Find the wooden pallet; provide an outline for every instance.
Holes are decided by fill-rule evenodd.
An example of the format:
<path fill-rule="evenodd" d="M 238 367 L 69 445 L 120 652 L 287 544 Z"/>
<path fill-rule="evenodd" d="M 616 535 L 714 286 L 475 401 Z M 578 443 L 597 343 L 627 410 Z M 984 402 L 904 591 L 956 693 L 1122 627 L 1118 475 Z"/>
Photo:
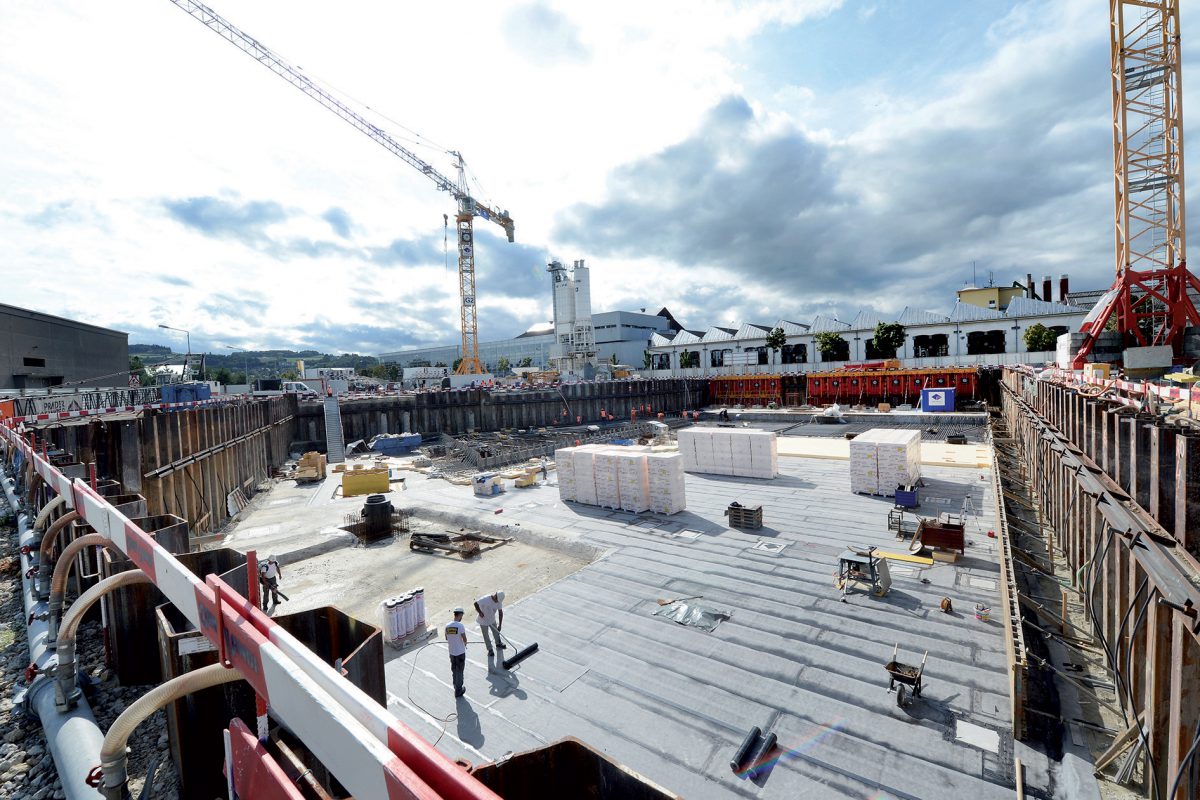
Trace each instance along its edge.
<path fill-rule="evenodd" d="M 729 518 L 729 526 L 736 528 L 750 530 L 760 529 L 762 525 L 762 505 L 751 506 L 731 505 L 724 512 Z"/>

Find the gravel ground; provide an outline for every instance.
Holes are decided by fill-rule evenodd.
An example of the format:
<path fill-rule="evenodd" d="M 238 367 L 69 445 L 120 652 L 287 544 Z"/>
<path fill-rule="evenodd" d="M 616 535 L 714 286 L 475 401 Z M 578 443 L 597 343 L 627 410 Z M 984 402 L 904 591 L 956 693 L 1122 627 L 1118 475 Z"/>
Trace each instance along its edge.
<path fill-rule="evenodd" d="M 13 704 L 11 691 L 4 691 L 0 696 L 0 796 L 17 800 L 46 800 L 65 796 L 37 719 L 27 717 Z M 3 684 L 12 688 L 24 681 L 24 670 L 29 662 L 20 584 L 19 561 L 10 555 L 0 556 L 0 663 L 3 669 Z M 126 706 L 151 687 L 121 687 L 104 663 L 101 629 L 97 622 L 87 622 L 79 630 L 79 662 L 92 680 L 89 701 L 101 730 L 106 730 Z M 178 798 L 178 779 L 169 754 L 164 712 L 159 712 L 140 726 L 130 741 L 132 751 L 129 767 L 132 794 L 138 798 L 151 759 L 157 758 L 158 765 L 150 798 Z M 0 505 L 0 553 L 16 554 L 17 536 L 6 506 Z"/>

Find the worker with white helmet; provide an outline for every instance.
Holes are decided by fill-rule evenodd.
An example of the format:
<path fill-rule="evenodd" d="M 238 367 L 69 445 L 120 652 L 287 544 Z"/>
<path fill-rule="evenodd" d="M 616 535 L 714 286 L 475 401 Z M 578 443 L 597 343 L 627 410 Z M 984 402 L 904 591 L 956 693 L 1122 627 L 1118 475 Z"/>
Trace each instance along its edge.
<path fill-rule="evenodd" d="M 502 650 L 506 647 L 500 637 L 504 616 L 503 601 L 506 594 L 502 591 L 498 590 L 491 594 L 481 597 L 474 602 L 474 607 L 479 615 L 477 621 L 483 632 L 483 638 L 489 656 L 494 656 L 493 641 L 496 648 Z"/>
<path fill-rule="evenodd" d="M 268 611 L 268 597 L 270 597 L 270 608 L 273 609 L 278 603 L 281 595 L 285 600 L 289 599 L 286 595 L 279 591 L 279 581 L 283 578 L 279 563 L 274 555 L 268 555 L 265 560 L 259 563 L 259 575 L 262 609 Z"/>

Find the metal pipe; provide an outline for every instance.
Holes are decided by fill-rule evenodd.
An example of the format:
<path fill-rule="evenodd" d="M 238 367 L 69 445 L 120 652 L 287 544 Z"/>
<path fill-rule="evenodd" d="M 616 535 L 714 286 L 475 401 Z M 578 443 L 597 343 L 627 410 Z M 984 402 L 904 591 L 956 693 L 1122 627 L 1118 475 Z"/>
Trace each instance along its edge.
<path fill-rule="evenodd" d="M 55 654 L 47 648 L 46 622 L 38 617 L 46 608 L 38 601 L 31 578 L 23 578 L 22 586 L 25 615 L 35 617 L 27 626 L 30 665 L 36 669 L 37 675 L 24 692 L 22 703 L 27 712 L 37 717 L 42 724 L 48 750 L 54 762 L 66 800 L 95 800 L 95 790 L 86 783 L 89 772 L 99 761 L 99 753 L 103 737 L 85 697 L 80 699 L 77 705 L 67 713 L 60 713 L 55 706 L 54 680 L 46 674 L 55 667 Z M 33 529 L 29 515 L 20 513 L 20 504 L 14 492 L 14 479 L 7 477 L 0 477 L 6 499 L 16 515 L 20 546 L 36 547 L 37 534 Z M 30 555 L 22 555 L 22 575 L 29 568 Z"/>
<path fill-rule="evenodd" d="M 197 669 L 174 678 L 148 691 L 122 712 L 110 727 L 104 738 L 100 754 L 102 777 L 100 792 L 108 800 L 125 800 L 129 797 L 126 748 L 128 740 L 139 724 L 169 703 L 189 694 L 207 688 L 243 679 L 243 675 L 238 669 L 218 663 Z"/>
<path fill-rule="evenodd" d="M 775 733 L 768 733 L 763 738 L 759 745 L 754 751 L 750 759 L 747 769 L 753 773 L 761 768 L 766 764 L 768 757 L 773 751 L 777 742 L 777 737 Z"/>
<path fill-rule="evenodd" d="M 59 619 L 62 613 L 66 583 L 76 556 L 89 546 L 105 546 L 120 554 L 119 548 L 109 539 L 101 534 L 93 533 L 83 536 L 71 542 L 62 552 L 56 562 L 50 585 L 48 612 L 48 638 L 52 644 L 55 642 Z"/>
<path fill-rule="evenodd" d="M 79 519 L 79 513 L 73 510 L 59 518 L 48 528 L 42 538 L 39 549 L 38 560 L 37 585 L 40 599 L 44 600 L 48 599 L 50 591 L 49 587 L 52 570 L 51 554 L 58 534 L 69 524 Z"/>
<path fill-rule="evenodd" d="M 730 762 L 731 770 L 736 773 L 740 771 L 742 765 L 746 760 L 752 747 L 754 746 L 761 734 L 761 730 L 758 726 L 754 726 L 749 731 Z"/>
<path fill-rule="evenodd" d="M 57 690 L 57 701 L 60 709 L 72 708 L 78 701 L 81 694 L 78 687 L 78 677 L 75 657 L 77 629 L 88 609 L 105 594 L 127 585 L 152 582 L 140 568 L 118 573 L 97 583 L 80 595 L 64 614 L 57 640 L 58 665 L 55 671 Z"/>

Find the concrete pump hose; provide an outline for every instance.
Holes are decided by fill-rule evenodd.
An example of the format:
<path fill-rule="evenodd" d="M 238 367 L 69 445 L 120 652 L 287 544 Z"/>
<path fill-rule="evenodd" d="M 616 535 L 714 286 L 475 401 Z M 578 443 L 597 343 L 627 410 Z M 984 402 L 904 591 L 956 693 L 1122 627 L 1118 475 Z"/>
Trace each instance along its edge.
<path fill-rule="evenodd" d="M 106 594 L 120 587 L 134 584 L 151 582 L 148 577 L 140 568 L 118 573 L 98 582 L 87 590 L 69 607 L 64 615 L 58 637 L 60 650 L 64 642 L 73 642 L 79 625 L 86 611 L 99 599 Z"/>
<path fill-rule="evenodd" d="M 125 767 L 127 742 L 138 726 L 145 720 L 167 704 L 196 691 L 242 679 L 242 674 L 237 668 L 228 668 L 218 663 L 199 668 L 161 684 L 140 697 L 120 714 L 106 733 L 100 753 L 104 789 L 107 796 L 115 789 L 123 788 L 127 780 Z"/>
<path fill-rule="evenodd" d="M 48 502 L 39 512 L 34 520 L 33 529 L 38 531 L 43 530 L 49 515 L 65 502 L 66 498 L 65 495 L 57 495 Z"/>

